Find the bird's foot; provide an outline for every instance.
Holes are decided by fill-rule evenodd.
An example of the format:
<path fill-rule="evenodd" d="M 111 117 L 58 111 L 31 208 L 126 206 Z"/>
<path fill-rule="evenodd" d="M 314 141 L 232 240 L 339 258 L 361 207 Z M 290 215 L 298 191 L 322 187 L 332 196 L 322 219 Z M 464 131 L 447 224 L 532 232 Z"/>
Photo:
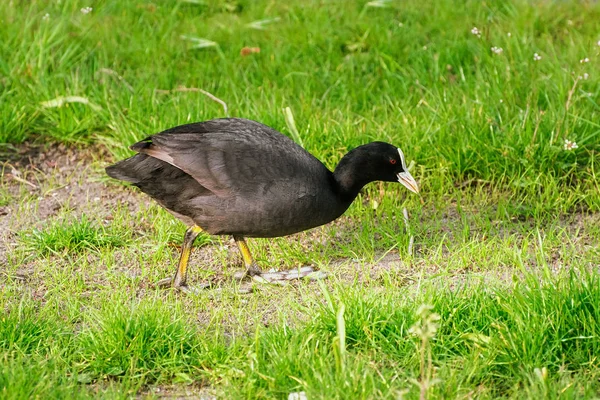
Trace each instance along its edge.
<path fill-rule="evenodd" d="M 155 285 L 155 287 L 164 288 L 172 288 L 181 292 L 188 294 L 199 294 L 202 290 L 212 287 L 211 283 L 206 282 L 196 286 L 189 286 L 186 284 L 174 284 L 173 278 L 165 278 L 158 281 Z"/>
<path fill-rule="evenodd" d="M 272 271 L 264 272 L 258 275 L 253 276 L 253 280 L 263 283 L 268 283 L 282 285 L 287 285 L 291 280 L 302 279 L 304 278 L 312 280 L 320 280 L 327 277 L 327 273 L 321 271 L 317 271 L 311 266 L 306 266 L 283 271 Z"/>
<path fill-rule="evenodd" d="M 254 265 L 244 271 L 240 271 L 234 274 L 234 279 L 242 282 L 245 278 L 250 277 L 253 282 L 273 284 L 284 286 L 289 284 L 289 281 L 299 279 L 308 279 L 312 281 L 321 280 L 326 278 L 328 274 L 322 271 L 314 270 L 313 266 L 307 266 L 281 271 L 270 270 L 264 273 Z M 178 284 L 171 278 L 166 278 L 156 282 L 155 287 L 164 288 L 172 288 L 187 294 L 199 294 L 202 290 L 214 287 L 214 283 L 205 282 L 193 287 L 183 283 Z M 240 285 L 239 293 L 248 293 L 252 292 L 252 283 Z"/>
<path fill-rule="evenodd" d="M 258 276 L 262 274 L 262 270 L 255 264 L 254 263 L 251 265 L 246 267 L 246 269 L 242 271 L 238 271 L 234 273 L 233 278 L 234 280 L 242 282 L 245 278 Z"/>

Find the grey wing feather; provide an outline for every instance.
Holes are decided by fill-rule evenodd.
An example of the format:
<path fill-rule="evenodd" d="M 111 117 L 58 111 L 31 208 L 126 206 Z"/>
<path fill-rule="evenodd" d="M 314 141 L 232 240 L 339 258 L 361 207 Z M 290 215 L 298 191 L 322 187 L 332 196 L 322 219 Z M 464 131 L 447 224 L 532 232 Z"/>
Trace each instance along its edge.
<path fill-rule="evenodd" d="M 294 173 L 301 169 L 313 168 L 321 163 L 315 158 L 287 137 L 261 124 L 252 121 L 253 125 L 223 124 L 216 124 L 221 131 L 211 132 L 205 127 L 194 132 L 192 126 L 175 132 L 171 130 L 154 135 L 132 147 L 133 149 L 166 162 L 182 170 L 191 176 L 204 187 L 219 197 L 229 196 L 233 192 L 239 195 L 251 196 L 261 191 L 274 180 L 294 180 Z"/>

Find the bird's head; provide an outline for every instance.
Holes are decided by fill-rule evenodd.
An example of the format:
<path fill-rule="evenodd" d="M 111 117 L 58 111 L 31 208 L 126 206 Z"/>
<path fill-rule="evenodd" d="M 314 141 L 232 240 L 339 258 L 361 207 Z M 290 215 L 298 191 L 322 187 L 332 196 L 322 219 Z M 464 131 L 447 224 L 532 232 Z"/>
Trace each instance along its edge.
<path fill-rule="evenodd" d="M 374 165 L 377 174 L 380 176 L 377 180 L 393 182 L 399 182 L 409 190 L 415 193 L 419 192 L 418 184 L 408 170 L 405 157 L 401 149 L 386 143 L 380 142 L 370 143 L 376 146 L 374 155 L 372 152 L 373 161 L 379 165 Z"/>
<path fill-rule="evenodd" d="M 408 170 L 405 157 L 401 149 L 387 143 L 381 142 L 374 142 L 358 147 L 349 152 L 340 162 L 336 169 L 335 174 L 342 185 L 349 189 L 355 188 L 349 192 L 354 192 L 357 187 L 361 187 L 370 182 L 377 181 L 399 182 L 404 185 L 407 189 L 415 193 L 419 193 L 419 188 L 417 183 Z"/>

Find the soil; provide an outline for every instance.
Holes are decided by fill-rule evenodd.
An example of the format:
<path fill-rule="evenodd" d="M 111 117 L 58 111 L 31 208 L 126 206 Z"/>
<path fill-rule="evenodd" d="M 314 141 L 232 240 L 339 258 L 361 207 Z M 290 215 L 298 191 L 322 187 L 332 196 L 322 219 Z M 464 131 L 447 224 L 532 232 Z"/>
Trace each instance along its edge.
<path fill-rule="evenodd" d="M 6 263 L 8 251 L 18 245 L 17 232 L 33 228 L 42 228 L 47 221 L 65 209 L 73 212 L 76 217 L 89 213 L 104 219 L 109 218 L 114 207 L 118 204 L 136 212 L 141 200 L 138 193 L 105 183 L 98 166 L 98 160 L 106 157 L 106 151 L 100 147 L 92 147 L 84 150 L 63 145 L 52 145 L 44 146 L 22 145 L 1 164 L 0 181 L 4 199 L 0 206 L 0 266 Z"/>

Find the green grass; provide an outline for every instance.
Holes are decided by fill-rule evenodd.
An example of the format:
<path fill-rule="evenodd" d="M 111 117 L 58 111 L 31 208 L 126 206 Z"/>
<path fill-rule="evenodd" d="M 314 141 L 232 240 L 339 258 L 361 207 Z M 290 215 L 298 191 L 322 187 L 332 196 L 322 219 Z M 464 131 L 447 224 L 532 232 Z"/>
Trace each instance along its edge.
<path fill-rule="evenodd" d="M 0 141 L 50 138 L 68 142 L 104 142 L 119 156 L 126 155 L 126 145 L 148 134 L 182 123 L 224 116 L 221 107 L 198 92 L 157 93 L 183 86 L 205 89 L 227 102 L 232 115 L 257 119 L 287 132 L 282 107 L 291 106 L 304 144 L 332 166 L 345 150 L 368 140 L 388 140 L 402 146 L 410 159 L 423 166 L 422 175 L 449 173 L 455 178 L 472 177 L 535 193 L 542 191 L 548 178 L 562 187 L 576 187 L 579 193 L 597 192 L 597 153 L 600 148 L 600 130 L 598 124 L 598 77 L 594 72 L 600 50 L 594 22 L 600 15 L 600 8 L 591 3 L 549 3 L 535 6 L 524 1 L 456 4 L 452 2 L 388 2 L 385 8 L 368 7 L 364 3 L 326 2 L 294 2 L 272 3 L 236 1 L 227 3 L 168 1 L 156 5 L 108 1 L 97 3 L 88 15 L 80 11 L 84 3 L 69 0 L 56 4 L 39 1 L 27 6 L 6 2 L 1 7 L 4 23 L 1 29 L 2 119 Z M 67 103 L 60 107 L 45 108 L 42 103 L 66 96 L 82 96 L 92 104 Z M 197 49 L 181 36 L 207 38 L 219 46 Z M 239 50 L 245 46 L 260 46 L 261 53 L 242 58 Z M 260 30 L 247 25 L 266 18 L 278 18 Z M 565 138 L 577 142 L 579 147 L 573 151 L 562 150 Z M 480 38 L 469 31 L 476 25 L 482 31 Z M 502 54 L 492 53 L 491 46 L 502 47 Z M 590 207 L 581 196 L 573 202 Z M 543 57 L 537 62 L 532 58 L 535 52 Z"/>
<path fill-rule="evenodd" d="M 119 381 L 124 389 L 135 391 L 143 385 L 155 385 L 167 382 L 201 385 L 218 382 L 225 398 L 259 398 L 282 397 L 288 392 L 306 390 L 310 398 L 353 398 L 392 397 L 406 389 L 410 398 L 416 393 L 411 379 L 419 375 L 419 340 L 411 335 L 409 328 L 415 323 L 415 310 L 420 303 L 428 303 L 440 317 L 438 330 L 431 345 L 432 360 L 441 383 L 429 389 L 431 396 L 442 398 L 463 396 L 473 391 L 481 398 L 504 396 L 519 398 L 526 392 L 534 398 L 546 397 L 579 398 L 598 392 L 599 387 L 596 355 L 599 351 L 600 287 L 596 273 L 570 271 L 558 274 L 541 283 L 536 275 L 526 274 L 523 280 L 504 287 L 471 284 L 452 291 L 428 282 L 419 293 L 408 295 L 402 291 L 381 298 L 364 288 L 335 285 L 325 305 L 313 299 L 296 309 L 308 320 L 301 326 L 282 325 L 226 338 L 218 321 L 198 328 L 192 316 L 175 303 L 167 305 L 151 300 L 127 301 L 122 293 L 109 294 L 107 303 L 75 315 L 66 315 L 48 305 L 36 310 L 26 309 L 27 298 L 11 304 L 2 322 L 2 353 L 19 368 L 4 370 L 0 381 L 8 395 L 43 377 L 45 384 L 32 387 L 29 396 L 42 395 L 49 385 L 75 392 L 91 382 Z M 340 358 L 337 342 L 339 331 L 335 310 L 341 302 L 345 305 L 344 322 L 347 348 L 345 357 Z M 537 376 L 535 370 L 544 371 L 544 376 Z"/>
<path fill-rule="evenodd" d="M 83 215 L 80 219 L 69 223 L 63 221 L 55 222 L 41 230 L 35 229 L 30 232 L 24 232 L 21 239 L 22 244 L 29 250 L 43 256 L 51 254 L 62 254 L 107 248 L 111 249 L 125 245 L 131 236 L 131 233 L 123 229 L 120 232 L 116 224 L 109 225 L 109 227 L 99 226 Z"/>
<path fill-rule="evenodd" d="M 420 390 L 429 398 L 597 398 L 600 394 L 599 288 L 600 134 L 599 116 L 600 6 L 594 2 L 464 1 L 210 1 L 35 1 L 0 1 L 0 159 L 6 159 L 0 192 L 0 278 L 0 398 L 154 398 L 164 393 L 225 398 L 286 398 L 290 392 L 306 391 L 308 398 L 419 398 Z M 298 140 L 331 169 L 349 148 L 377 139 L 401 146 L 422 189 L 420 198 L 393 184 L 374 184 L 365 189 L 340 222 L 292 237 L 249 241 L 254 255 L 264 268 L 289 268 L 310 263 L 330 274 L 325 283 L 305 282 L 285 287 L 261 287 L 243 296 L 228 279 L 222 288 L 190 297 L 152 288 L 152 283 L 173 273 L 184 226 L 143 196 L 121 201 L 127 189 L 107 179 L 102 170 L 111 160 L 98 158 L 100 145 L 116 160 L 131 154 L 127 146 L 145 136 L 179 124 L 225 116 L 222 106 L 200 92 L 181 88 L 204 89 L 226 102 L 230 115 L 259 120 Z M 77 144 L 88 157 L 72 172 L 30 168 L 14 161 L 15 150 L 25 142 Z M 239 260 L 229 239 L 201 236 L 192 257 L 191 279 L 200 281 L 239 271 Z M 425 327 L 438 329 L 428 340 L 410 333 L 422 303 L 441 318 Z M 243 47 L 260 47 L 260 53 L 241 56 Z M 286 120 L 285 107 L 292 111 L 297 133 Z M 55 194 L 59 208 L 47 215 L 48 204 Z M 411 213 L 408 230 L 403 221 L 403 207 Z M 91 191 L 76 199 L 75 186 Z M 577 143 L 576 149 L 565 149 L 565 139 Z M 427 386 L 421 378 L 422 372 L 435 380 Z M 420 356 L 431 353 L 431 366 Z M 9 176 L 18 169 L 21 181 Z"/>

